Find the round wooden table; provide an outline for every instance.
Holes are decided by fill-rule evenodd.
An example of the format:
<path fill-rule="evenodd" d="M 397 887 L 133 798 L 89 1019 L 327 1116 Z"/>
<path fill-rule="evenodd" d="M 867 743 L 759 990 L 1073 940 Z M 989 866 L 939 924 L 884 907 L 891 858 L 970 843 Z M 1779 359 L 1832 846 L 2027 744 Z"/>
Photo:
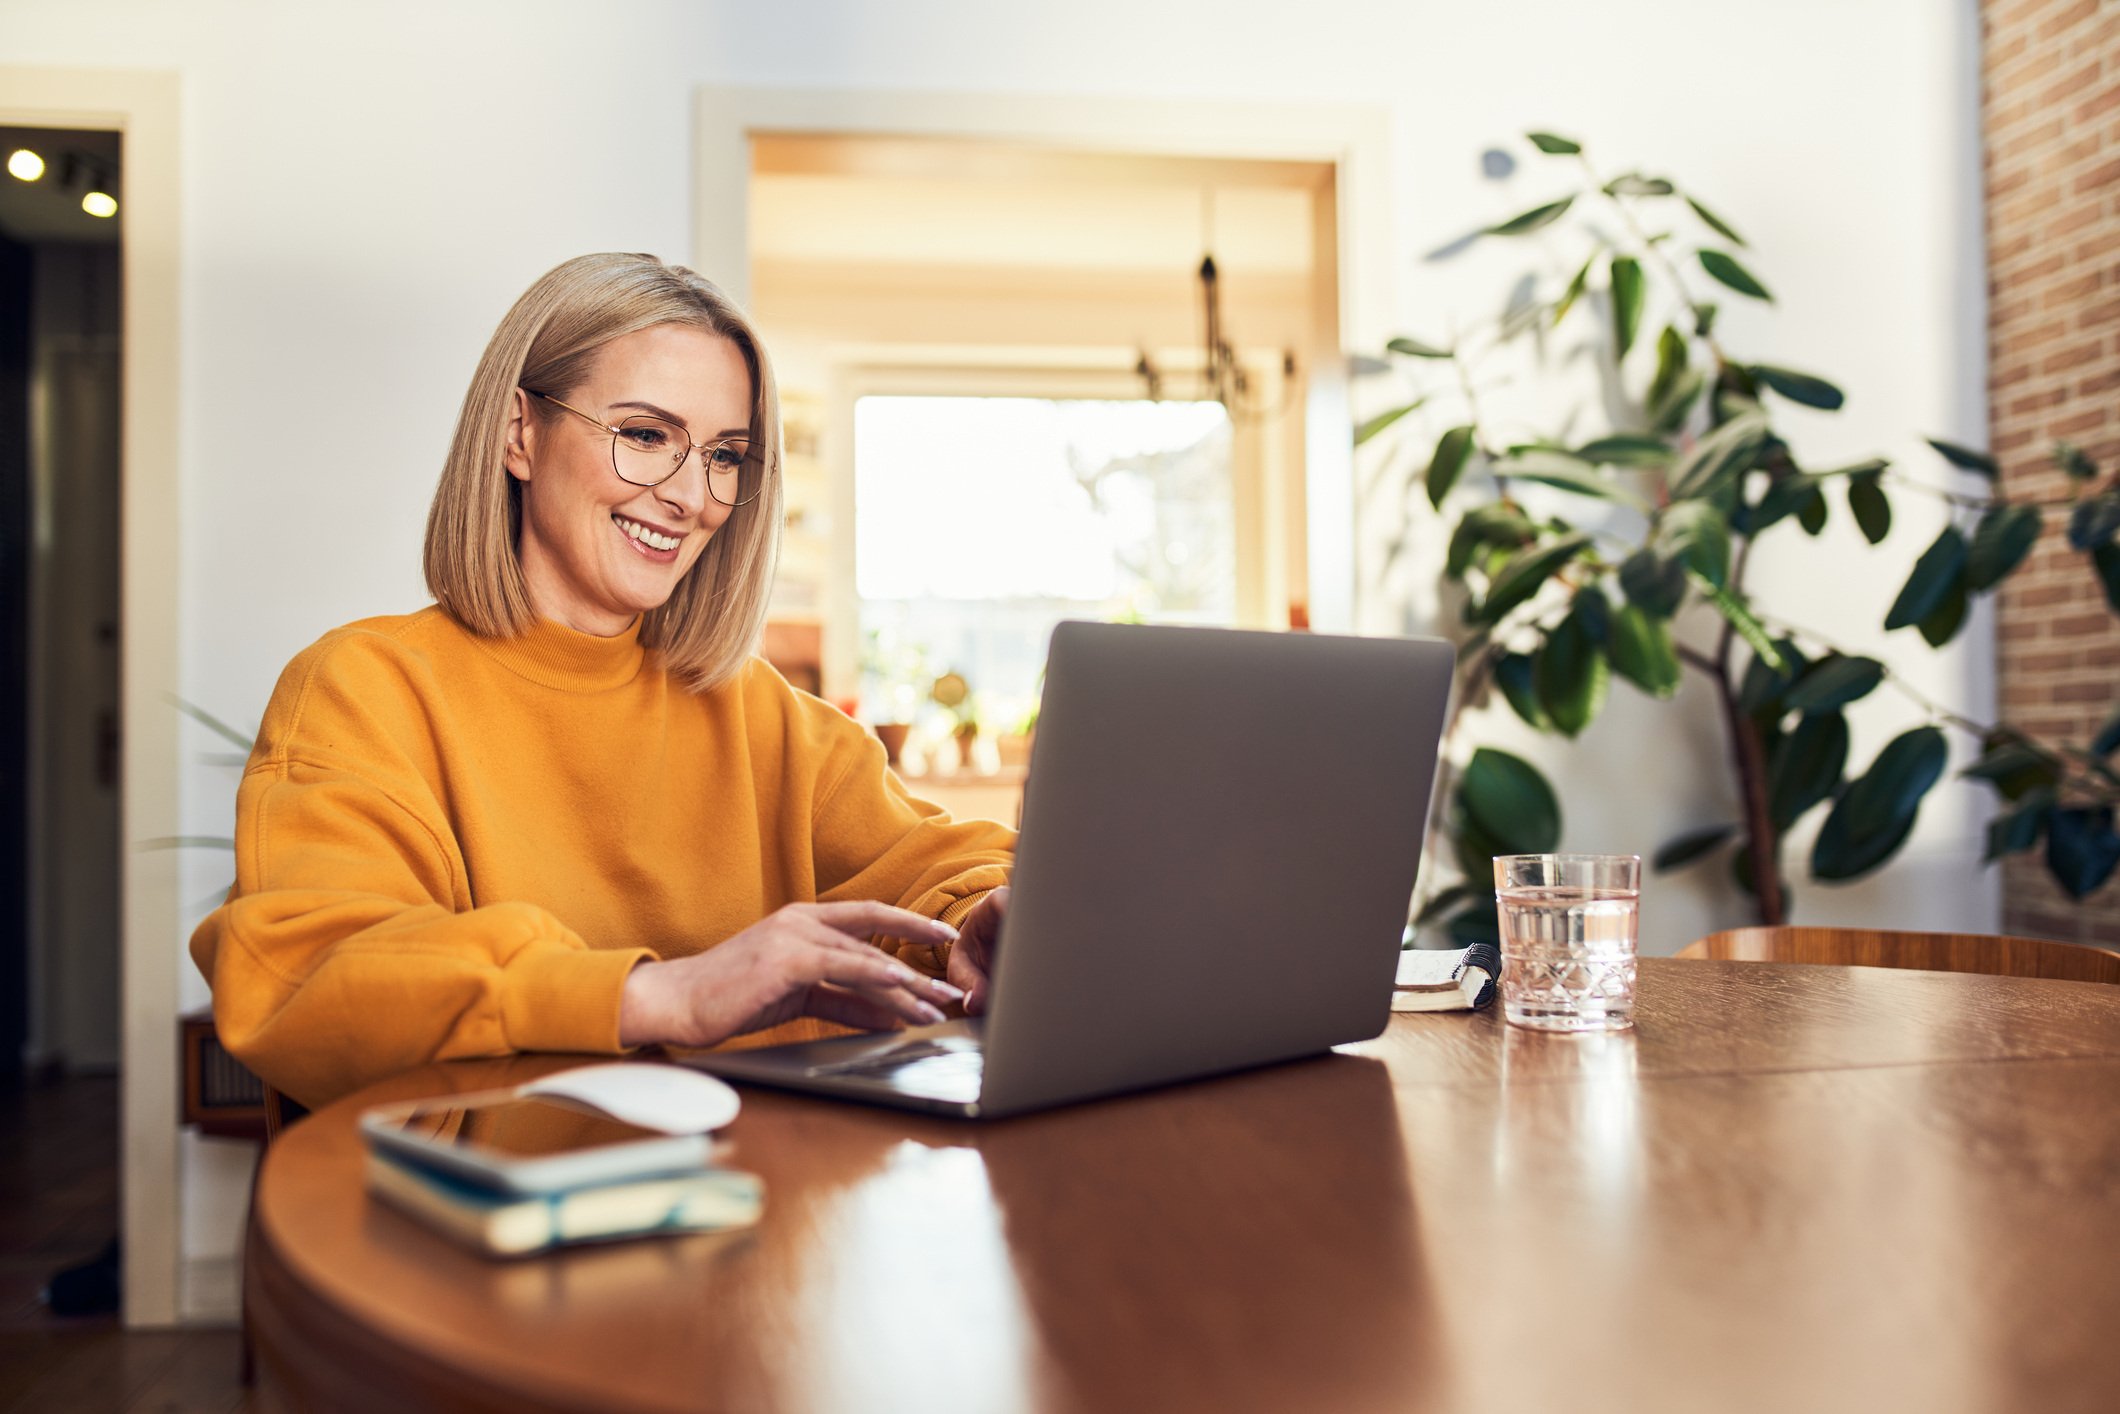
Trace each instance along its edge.
<path fill-rule="evenodd" d="M 1632 1034 L 1556 1037 L 1505 1026 L 1495 1012 L 1397 1017 L 1383 1038 L 1311 1061 L 984 1126 L 747 1090 L 729 1161 L 765 1177 L 769 1210 L 755 1231 L 588 1248 L 507 1263 L 474 1256 L 364 1196 L 356 1114 L 378 1101 L 506 1084 L 580 1059 L 545 1057 L 427 1067 L 325 1109 L 288 1132 L 265 1160 L 256 1193 L 247 1290 L 267 1404 L 315 1410 L 426 1407 L 526 1410 L 1301 1411 L 2109 1411 L 2120 1406 L 2120 986 L 1875 969 L 1643 960 L 1639 1022 Z"/>

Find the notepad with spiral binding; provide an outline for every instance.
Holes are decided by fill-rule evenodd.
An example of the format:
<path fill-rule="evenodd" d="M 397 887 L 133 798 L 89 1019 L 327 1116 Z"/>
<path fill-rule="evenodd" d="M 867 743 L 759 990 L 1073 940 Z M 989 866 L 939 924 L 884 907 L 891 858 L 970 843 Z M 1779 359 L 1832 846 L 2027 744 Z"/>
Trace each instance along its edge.
<path fill-rule="evenodd" d="M 1501 966 L 1497 947 L 1483 943 L 1456 950 L 1407 950 L 1401 954 L 1392 1005 L 1393 1012 L 1469 1010 L 1485 1007 L 1493 1001 Z"/>

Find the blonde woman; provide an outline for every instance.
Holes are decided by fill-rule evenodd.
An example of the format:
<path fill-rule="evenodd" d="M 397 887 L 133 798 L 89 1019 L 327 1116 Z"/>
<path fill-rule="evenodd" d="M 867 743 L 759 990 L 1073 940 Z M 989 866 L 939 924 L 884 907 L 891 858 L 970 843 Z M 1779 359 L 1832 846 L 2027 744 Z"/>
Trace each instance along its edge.
<path fill-rule="evenodd" d="M 647 256 L 605 254 L 565 262 L 526 291 L 490 341 L 467 394 L 428 522 L 424 562 L 434 607 L 339 628 L 294 659 L 276 688 L 238 794 L 236 888 L 191 940 L 225 1044 L 269 1082 L 311 1106 L 428 1060 L 538 1050 L 612 1053 L 647 1044 L 706 1045 L 803 1015 L 874 1029 L 938 1020 L 948 1004 L 982 1011 L 1015 837 L 998 824 L 952 820 L 903 792 L 875 741 L 833 707 L 792 688 L 751 652 L 763 624 L 782 511 L 777 394 L 766 352 L 743 314 L 701 276 Z"/>

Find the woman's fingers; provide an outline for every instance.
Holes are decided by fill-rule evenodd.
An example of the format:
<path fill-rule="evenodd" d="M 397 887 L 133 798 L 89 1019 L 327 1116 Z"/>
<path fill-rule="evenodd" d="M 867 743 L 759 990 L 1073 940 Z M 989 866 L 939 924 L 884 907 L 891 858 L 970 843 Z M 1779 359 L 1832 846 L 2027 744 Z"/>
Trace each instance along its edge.
<path fill-rule="evenodd" d="M 928 1004 L 939 1006 L 962 1000 L 964 993 L 949 982 L 931 977 L 882 952 L 868 942 L 856 942 L 828 927 L 819 926 L 805 930 L 804 936 L 827 953 L 836 955 L 842 967 L 852 967 L 879 986 L 897 985 Z M 827 972 L 819 974 L 821 979 L 845 983 L 844 977 Z"/>
<path fill-rule="evenodd" d="M 866 1030 L 883 1031 L 900 1029 L 904 1022 L 898 1014 L 860 994 L 827 984 L 820 984 L 809 989 L 804 1000 L 804 1011 L 809 1015 L 825 1020 Z"/>
<path fill-rule="evenodd" d="M 845 946 L 827 937 L 831 930 L 820 927 L 809 940 L 815 945 L 803 981 L 829 983 L 860 994 L 889 1011 L 893 1016 L 918 1024 L 931 1024 L 944 1019 L 939 1005 L 960 999 L 962 994 L 952 985 L 932 979 L 867 945 Z"/>
<path fill-rule="evenodd" d="M 937 943 L 954 942 L 957 930 L 932 918 L 901 908 L 870 901 L 843 902 L 809 905 L 805 911 L 834 929 L 857 939 L 879 934 L 914 941 Z"/>

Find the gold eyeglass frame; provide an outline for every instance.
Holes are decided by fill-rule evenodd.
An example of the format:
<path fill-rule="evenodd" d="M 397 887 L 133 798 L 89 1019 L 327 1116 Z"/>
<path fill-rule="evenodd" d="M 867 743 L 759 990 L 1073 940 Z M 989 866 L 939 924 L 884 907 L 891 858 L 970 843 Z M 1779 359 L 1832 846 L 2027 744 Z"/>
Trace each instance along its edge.
<path fill-rule="evenodd" d="M 665 483 L 680 473 L 694 452 L 700 453 L 709 495 L 715 502 L 733 509 L 754 502 L 765 488 L 767 469 L 762 466 L 758 485 L 749 497 L 730 503 L 714 493 L 714 472 L 706 457 L 715 450 L 735 443 L 746 447 L 744 461 L 752 459 L 754 444 L 750 438 L 723 438 L 704 443 L 690 441 L 687 430 L 665 418 L 643 413 L 638 416 L 675 429 L 683 435 L 688 449 L 673 465 L 669 473 L 654 482 L 641 483 L 626 475 L 619 465 L 617 444 L 625 423 L 610 424 L 551 395 L 527 388 L 522 388 L 529 395 L 558 406 L 612 435 L 611 463 L 615 475 L 628 484 L 650 489 Z"/>

